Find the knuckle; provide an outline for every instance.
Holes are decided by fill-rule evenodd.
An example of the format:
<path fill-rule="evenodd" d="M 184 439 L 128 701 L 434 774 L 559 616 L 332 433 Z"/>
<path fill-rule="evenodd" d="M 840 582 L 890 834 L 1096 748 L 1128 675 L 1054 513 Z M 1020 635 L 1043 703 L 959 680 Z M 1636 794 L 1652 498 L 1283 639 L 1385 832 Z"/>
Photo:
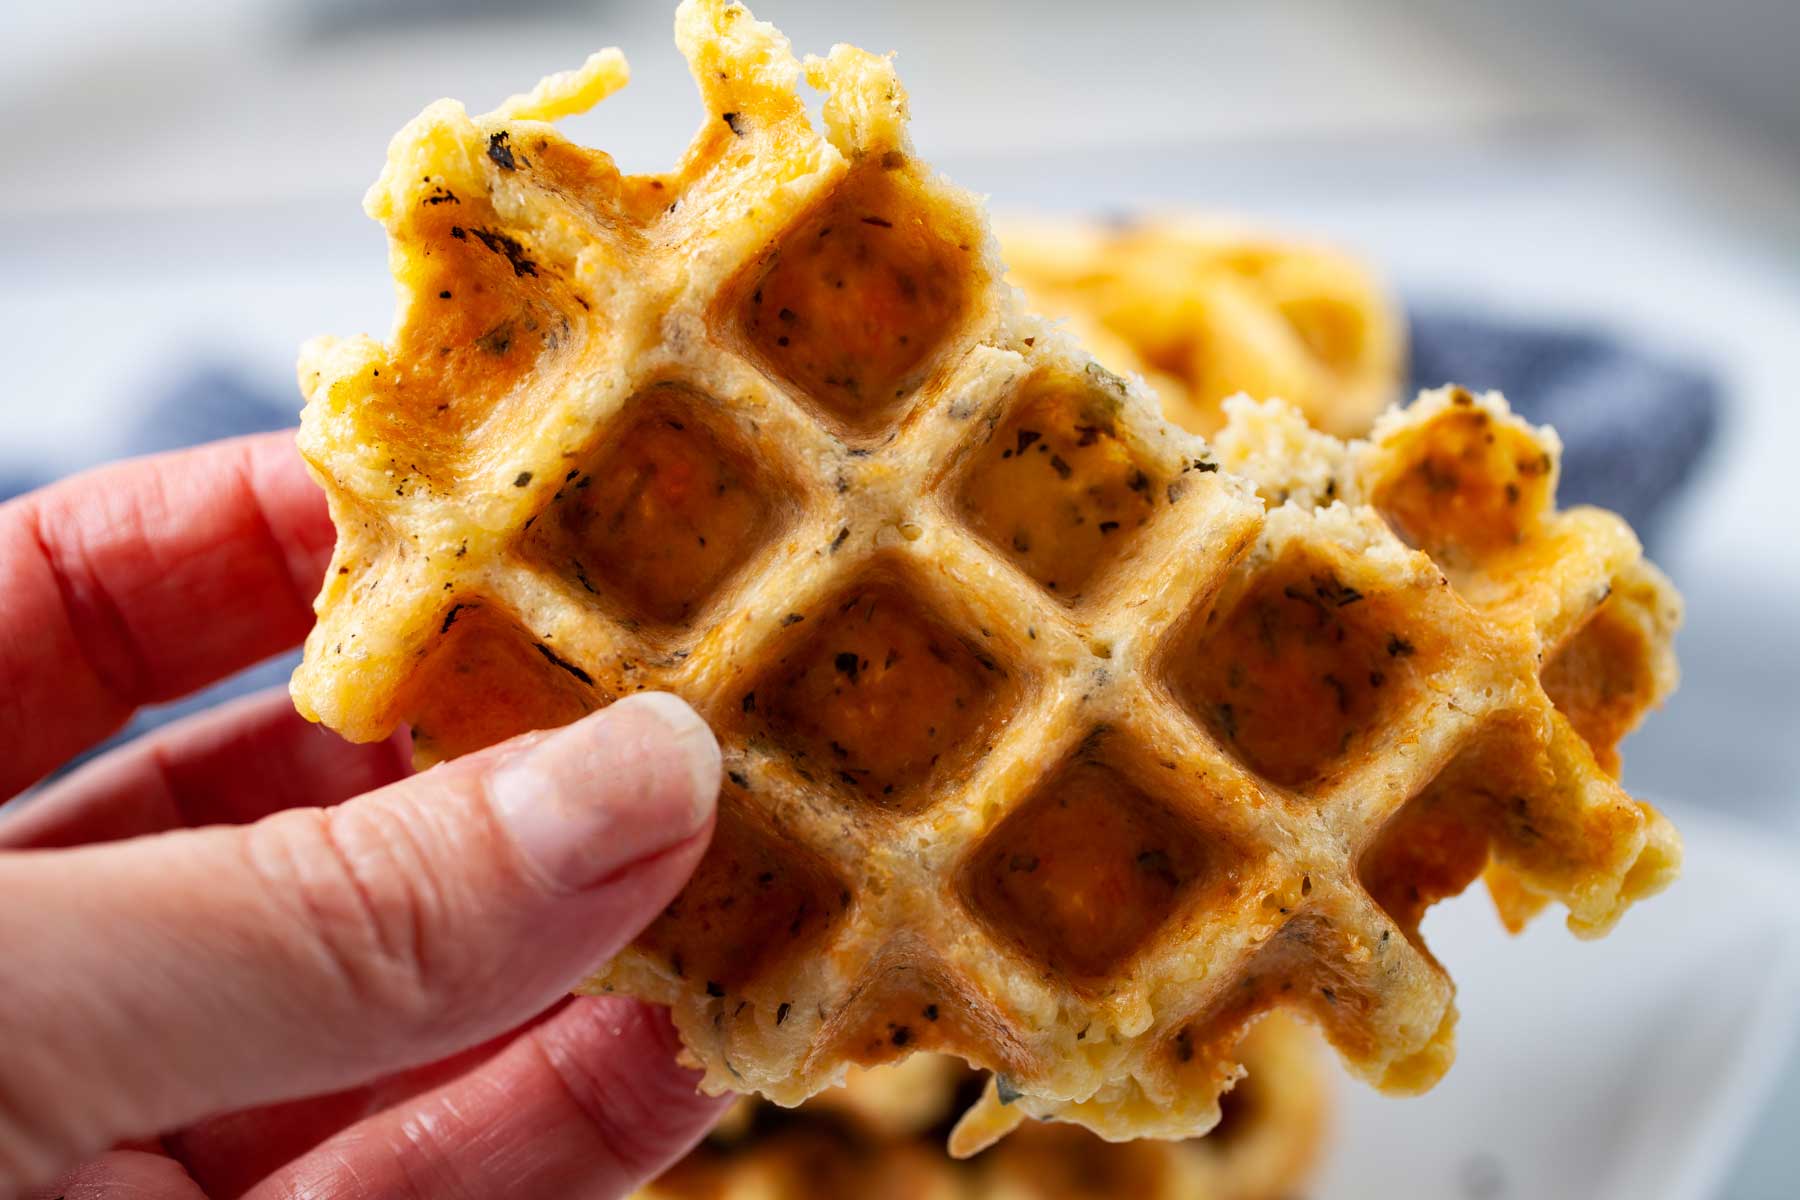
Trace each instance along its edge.
<path fill-rule="evenodd" d="M 25 522 L 35 542 L 35 549 L 51 579 L 61 606 L 61 619 L 67 629 L 80 632 L 76 642 L 87 669 L 108 691 L 134 704 L 151 694 L 152 674 L 142 644 L 130 637 L 123 609 L 105 577 L 89 566 L 87 531 L 81 520 L 69 516 L 87 509 L 68 505 L 64 492 L 41 496 L 23 509 Z M 142 529 L 143 516 L 135 507 L 111 515 L 134 533 Z"/>
<path fill-rule="evenodd" d="M 303 951 L 321 964 L 328 980 L 348 992 L 355 1005 L 414 1019 L 429 1017 L 455 995 L 454 981 L 462 965 L 455 939 L 445 936 L 447 893 L 433 860 L 398 814 L 378 806 L 292 812 L 252 829 L 252 860 L 265 882 L 279 894 L 298 924 Z"/>

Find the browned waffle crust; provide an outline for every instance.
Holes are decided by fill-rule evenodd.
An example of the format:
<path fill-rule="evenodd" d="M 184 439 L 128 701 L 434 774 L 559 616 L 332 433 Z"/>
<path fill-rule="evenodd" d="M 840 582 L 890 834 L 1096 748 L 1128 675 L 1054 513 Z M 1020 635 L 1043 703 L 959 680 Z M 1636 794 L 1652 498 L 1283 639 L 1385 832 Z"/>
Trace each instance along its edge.
<path fill-rule="evenodd" d="M 1387 420 L 1367 445 L 1317 441 L 1275 458 L 1221 436 L 1220 452 L 1163 421 L 1141 391 L 1014 302 L 977 203 L 920 165 L 905 137 L 905 97 L 888 61 L 842 45 L 804 71 L 824 97 L 825 137 L 807 123 L 787 42 L 737 4 L 688 0 L 676 27 L 710 115 L 675 172 L 623 177 L 605 154 L 568 144 L 549 123 L 624 82 L 616 51 L 479 119 L 440 101 L 399 134 L 367 206 L 389 228 L 402 311 L 392 340 L 317 341 L 304 352 L 302 450 L 328 492 L 341 537 L 293 692 L 302 711 L 353 738 L 377 738 L 410 721 L 422 761 L 455 755 L 655 687 L 680 693 L 710 720 L 725 749 L 727 778 L 714 845 L 685 894 L 591 984 L 666 1002 L 710 1089 L 756 1091 L 789 1105 L 840 1079 L 846 1068 L 939 1049 L 999 1076 L 956 1139 L 967 1152 L 1029 1115 L 1075 1121 L 1109 1138 L 1194 1136 L 1215 1124 L 1244 1024 L 1276 1006 L 1312 1018 L 1358 1074 L 1393 1091 L 1429 1087 L 1451 1060 L 1452 985 L 1416 933 L 1423 907 L 1493 864 L 1515 916 L 1556 898 L 1579 933 L 1597 933 L 1673 874 L 1679 848 L 1665 821 L 1618 789 L 1581 735 L 1613 736 L 1592 668 L 1573 661 L 1556 686 L 1582 713 L 1572 724 L 1539 685 L 1540 662 L 1577 638 L 1617 581 L 1648 570 L 1616 517 L 1552 509 L 1556 444 L 1490 399 L 1444 391 Z M 1271 476 L 1318 476 L 1316 496 Z"/>

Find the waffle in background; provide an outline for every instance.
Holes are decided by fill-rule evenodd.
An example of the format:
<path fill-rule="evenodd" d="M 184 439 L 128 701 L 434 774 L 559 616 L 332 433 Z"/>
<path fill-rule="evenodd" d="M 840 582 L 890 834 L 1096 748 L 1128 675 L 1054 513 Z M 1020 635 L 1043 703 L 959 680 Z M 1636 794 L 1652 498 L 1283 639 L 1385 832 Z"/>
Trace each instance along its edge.
<path fill-rule="evenodd" d="M 1171 214 L 1113 221 L 1036 219 L 999 222 L 997 230 L 1010 277 L 1036 311 L 1068 320 L 1073 331 L 1106 367 L 1144 376 L 1170 418 L 1191 431 L 1210 436 L 1223 422 L 1222 401 L 1240 391 L 1259 399 L 1280 398 L 1298 407 L 1314 426 L 1342 437 L 1362 436 L 1382 409 L 1400 400 L 1406 374 L 1405 324 L 1398 305 L 1369 266 L 1336 249 L 1226 220 Z"/>
<path fill-rule="evenodd" d="M 983 1077 L 952 1058 L 921 1054 L 898 1064 L 853 1072 L 844 1086 L 821 1093 L 796 1110 L 784 1110 L 759 1100 L 743 1099 L 701 1146 L 638 1196 L 637 1200 L 1143 1200 L 1279 1200 L 1299 1194 L 1325 1142 L 1330 1091 L 1315 1036 L 1292 1019 L 1276 1014 L 1253 1026 L 1238 1049 L 1248 1073 L 1225 1097 L 1224 1118 L 1211 1134 L 1197 1140 L 1108 1143 L 1075 1126 L 1030 1122 L 994 1148 L 969 1160 L 953 1159 L 943 1149 L 951 1121 L 980 1091 Z"/>

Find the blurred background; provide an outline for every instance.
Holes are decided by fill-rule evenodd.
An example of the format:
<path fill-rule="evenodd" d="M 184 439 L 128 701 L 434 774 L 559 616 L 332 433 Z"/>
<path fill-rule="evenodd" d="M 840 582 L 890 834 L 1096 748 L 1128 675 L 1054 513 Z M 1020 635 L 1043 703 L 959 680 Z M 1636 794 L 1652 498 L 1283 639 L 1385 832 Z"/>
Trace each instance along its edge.
<path fill-rule="evenodd" d="M 1629 499 L 1658 559 L 1688 597 L 1681 692 L 1625 749 L 1627 781 L 1638 794 L 1719 814 L 1773 846 L 1800 841 L 1800 538 L 1794 527 L 1800 455 L 1800 6 L 1784 0 L 1519 0 L 1503 7 L 1467 0 L 1129 2 L 763 0 L 755 9 L 811 53 L 840 40 L 899 53 L 921 154 L 1005 213 L 1116 213 L 1183 206 L 1241 214 L 1344 245 L 1386 273 L 1416 324 L 1421 383 L 1454 368 L 1474 387 L 1532 378 L 1594 398 L 1590 461 L 1651 455 Z M 123 0 L 66 0 L 0 11 L 0 323 L 9 344 L 0 404 L 0 498 L 108 458 L 294 420 L 294 348 L 312 333 L 385 332 L 393 314 L 382 233 L 359 209 L 391 134 L 433 97 L 453 95 L 480 111 L 607 43 L 631 54 L 634 86 L 566 130 L 640 171 L 669 166 L 701 112 L 669 33 L 673 4 L 562 0 L 487 6 L 472 0 L 191 0 L 176 7 Z M 1708 1188 L 1727 1196 L 1791 1196 L 1800 1171 L 1800 1069 L 1785 1038 L 1769 1039 L 1734 1094 L 1741 1111 Z M 1464 1195 L 1522 1195 L 1476 1171 Z"/>

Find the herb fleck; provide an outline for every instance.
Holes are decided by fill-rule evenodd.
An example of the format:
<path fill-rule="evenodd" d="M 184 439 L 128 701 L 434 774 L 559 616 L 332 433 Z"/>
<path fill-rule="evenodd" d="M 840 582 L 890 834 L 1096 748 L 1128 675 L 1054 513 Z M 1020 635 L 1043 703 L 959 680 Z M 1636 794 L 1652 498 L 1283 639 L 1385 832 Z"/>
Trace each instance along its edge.
<path fill-rule="evenodd" d="M 516 239 L 498 232 L 477 228 L 472 231 L 477 239 L 490 251 L 506 257 L 516 276 L 537 276 L 536 266 L 527 255 L 522 244 Z M 462 229 L 458 228 L 452 231 L 454 236 L 463 237 Z"/>
<path fill-rule="evenodd" d="M 509 133 L 503 130 L 490 135 L 486 155 L 499 167 L 508 171 L 515 171 L 517 164 L 509 140 Z"/>
<path fill-rule="evenodd" d="M 592 676 L 578 666 L 560 657 L 545 644 L 539 642 L 534 644 L 536 649 L 548 662 L 571 675 L 583 683 L 591 686 L 593 682 Z"/>

